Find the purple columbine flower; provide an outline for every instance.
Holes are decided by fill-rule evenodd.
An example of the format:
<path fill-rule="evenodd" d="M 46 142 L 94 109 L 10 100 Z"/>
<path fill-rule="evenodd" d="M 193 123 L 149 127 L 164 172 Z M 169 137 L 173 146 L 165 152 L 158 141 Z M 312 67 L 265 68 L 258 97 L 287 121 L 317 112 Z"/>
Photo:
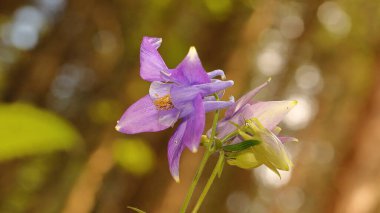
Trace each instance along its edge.
<path fill-rule="evenodd" d="M 236 165 L 243 168 L 254 168 L 263 164 L 279 175 L 277 169 L 288 171 L 292 164 L 283 143 L 291 141 L 298 141 L 295 138 L 286 136 L 278 136 L 281 129 L 277 126 L 283 119 L 288 112 L 297 104 L 297 101 L 274 101 L 258 102 L 253 100 L 253 97 L 264 88 L 267 86 L 270 81 L 269 79 L 267 82 L 249 92 L 233 104 L 226 112 L 225 117 L 217 126 L 217 137 L 222 140 L 240 127 L 240 133 L 229 140 L 230 143 L 235 144 L 247 140 L 255 140 L 260 141 L 260 144 L 238 154 L 228 161 L 231 165 Z"/>
<path fill-rule="evenodd" d="M 144 132 L 155 132 L 163 130 L 173 126 L 180 118 L 182 121 L 168 143 L 168 156 L 170 171 L 174 179 L 179 182 L 179 159 L 184 148 L 188 147 L 192 152 L 196 152 L 199 146 L 201 136 L 205 126 L 205 113 L 214 110 L 231 106 L 234 102 L 233 100 L 227 101 L 216 101 L 213 95 L 233 85 L 233 81 L 224 81 L 213 79 L 214 77 L 219 76 L 225 78 L 223 70 L 216 70 L 208 73 L 204 70 L 195 48 L 191 47 L 187 55 L 179 65 L 174 69 L 169 69 L 166 65 L 159 53 L 158 49 L 162 42 L 161 38 L 144 37 L 141 45 L 140 54 L 140 76 L 147 81 L 152 82 L 150 87 L 149 94 L 145 96 L 128 108 L 116 125 L 116 130 L 128 134 L 132 134 Z"/>

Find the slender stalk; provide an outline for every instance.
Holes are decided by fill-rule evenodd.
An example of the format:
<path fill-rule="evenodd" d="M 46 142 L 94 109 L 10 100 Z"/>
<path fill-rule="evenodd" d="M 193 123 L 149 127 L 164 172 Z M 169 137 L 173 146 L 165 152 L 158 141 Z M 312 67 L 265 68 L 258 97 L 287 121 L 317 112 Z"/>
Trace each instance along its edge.
<path fill-rule="evenodd" d="M 224 161 L 224 156 L 223 152 L 220 152 L 219 158 L 210 177 L 207 182 L 205 187 L 200 196 L 192 212 L 193 213 L 197 213 L 207 194 L 220 169 L 221 165 Z"/>
<path fill-rule="evenodd" d="M 187 194 L 183 205 L 180 211 L 181 213 L 185 213 L 191 199 L 193 193 L 198 182 L 206 164 L 211 154 L 212 153 L 208 150 L 206 150 L 201 162 L 201 163 L 198 169 L 190 186 L 189 190 Z"/>
<path fill-rule="evenodd" d="M 191 184 L 183 205 L 180 210 L 180 213 L 185 213 L 189 204 L 194 191 L 206 164 L 209 158 L 214 152 L 214 140 L 215 142 L 216 129 L 219 118 L 219 110 L 216 110 L 215 114 L 214 115 L 211 133 L 210 140 L 210 145 L 206 150 L 203 157 L 200 165 L 197 171 Z M 214 94 L 216 101 L 220 100 L 219 99 L 218 95 Z"/>
<path fill-rule="evenodd" d="M 220 110 L 216 110 L 215 115 L 214 113 L 214 118 L 213 120 L 211 133 L 210 138 L 210 144 L 211 144 L 209 148 L 209 150 L 213 150 L 215 146 L 215 138 L 217 125 L 219 118 Z M 216 94 L 214 94 L 214 96 L 217 102 L 218 100 L 219 102 L 219 96 Z"/>

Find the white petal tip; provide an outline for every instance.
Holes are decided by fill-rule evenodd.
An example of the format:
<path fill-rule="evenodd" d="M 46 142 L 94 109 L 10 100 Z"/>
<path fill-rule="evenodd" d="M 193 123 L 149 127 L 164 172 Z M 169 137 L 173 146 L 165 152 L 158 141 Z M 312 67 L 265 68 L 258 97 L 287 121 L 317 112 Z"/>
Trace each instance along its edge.
<path fill-rule="evenodd" d="M 195 59 L 198 55 L 196 50 L 194 46 L 191 46 L 189 50 L 188 55 L 191 60 Z"/>
<path fill-rule="evenodd" d="M 298 103 L 298 101 L 297 100 L 293 100 L 292 102 L 293 106 L 297 105 Z"/>
<path fill-rule="evenodd" d="M 121 127 L 118 125 L 116 125 L 115 128 L 117 131 L 120 131 Z"/>
<path fill-rule="evenodd" d="M 272 78 L 273 77 L 269 77 L 267 81 L 267 83 L 271 82 Z"/>
<path fill-rule="evenodd" d="M 195 147 L 193 147 L 191 150 L 191 152 L 195 153 L 199 150 Z"/>
<path fill-rule="evenodd" d="M 174 179 L 176 183 L 180 183 L 180 181 L 179 176 L 173 176 Z"/>

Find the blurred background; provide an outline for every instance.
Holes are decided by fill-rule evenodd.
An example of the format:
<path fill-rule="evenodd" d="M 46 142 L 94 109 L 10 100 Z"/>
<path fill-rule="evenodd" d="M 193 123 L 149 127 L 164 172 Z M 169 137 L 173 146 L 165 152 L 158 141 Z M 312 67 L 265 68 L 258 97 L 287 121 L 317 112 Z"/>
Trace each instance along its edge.
<path fill-rule="evenodd" d="M 236 98 L 272 77 L 271 85 L 259 95 L 258 100 L 297 99 L 299 103 L 282 124 L 285 133 L 299 138 L 300 142 L 286 144 L 296 165 L 291 172 L 283 172 L 281 180 L 265 168 L 259 168 L 252 171 L 226 166 L 220 179 L 216 180 L 200 212 L 261 213 L 272 212 L 297 213 L 341 212 L 348 213 L 380 212 L 380 5 L 378 1 L 358 0 L 323 1 L 319 0 L 196 0 L 190 1 L 154 0 L 0 0 L 0 213 L 7 213 L 85 213 L 89 212 L 106 213 L 130 212 L 126 206 L 133 206 L 149 212 L 178 212 L 202 155 L 202 150 L 196 154 L 185 151 L 181 161 L 181 184 L 175 183 L 169 173 L 166 153 L 167 143 L 174 129 L 158 133 L 124 135 L 115 131 L 114 126 L 126 108 L 148 92 L 149 83 L 139 78 L 139 46 L 143 36 L 163 37 L 163 43 L 160 51 L 168 66 L 173 68 L 182 60 L 191 45 L 195 45 L 206 70 L 224 69 L 228 79 L 235 80 L 235 86 L 227 91 L 226 98 L 233 94 Z M 200 180 L 200 187 L 204 184 L 215 162 L 215 156 L 207 166 L 204 179 Z"/>

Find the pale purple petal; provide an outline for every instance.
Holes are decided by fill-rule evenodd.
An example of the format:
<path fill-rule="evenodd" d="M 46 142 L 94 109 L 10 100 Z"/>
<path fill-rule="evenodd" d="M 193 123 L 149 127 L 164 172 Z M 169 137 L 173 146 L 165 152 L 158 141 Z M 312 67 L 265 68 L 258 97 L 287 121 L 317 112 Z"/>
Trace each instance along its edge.
<path fill-rule="evenodd" d="M 189 108 L 188 104 L 192 105 L 192 101 L 199 95 L 201 91 L 198 89 L 192 86 L 176 86 L 174 85 L 171 90 L 170 94 L 173 105 L 178 109 L 182 109 L 181 110 L 186 107 Z M 192 108 L 191 106 L 190 109 Z"/>
<path fill-rule="evenodd" d="M 187 124 L 186 122 L 182 122 L 178 127 L 175 132 L 174 134 L 171 138 L 168 144 L 168 155 L 169 167 L 172 177 L 176 180 L 174 181 L 179 182 L 179 165 L 180 157 L 185 146 L 182 141 L 183 137 Z"/>
<path fill-rule="evenodd" d="M 160 82 L 161 81 L 153 81 L 150 86 L 149 93 L 151 98 L 154 99 L 163 97 L 167 95 L 170 95 L 170 90 L 172 86 L 172 84 Z"/>
<path fill-rule="evenodd" d="M 202 95 L 203 96 L 207 96 L 223 90 L 234 85 L 234 83 L 232 80 L 224 81 L 216 80 L 211 83 L 207 83 L 191 86 L 193 87 L 200 90 Z"/>
<path fill-rule="evenodd" d="M 171 95 L 172 101 L 175 107 L 177 108 L 181 108 L 181 106 L 193 100 L 199 94 L 201 94 L 203 98 L 224 89 L 233 85 L 233 81 L 218 81 L 216 82 L 203 84 L 190 86 L 173 86 L 171 90 Z"/>
<path fill-rule="evenodd" d="M 297 104 L 297 101 L 270 101 L 266 102 L 259 102 L 252 105 L 248 108 L 244 106 L 244 113 L 242 110 L 241 114 L 245 119 L 257 118 L 264 127 L 270 130 L 271 130 L 277 126 L 283 119 L 288 112 Z"/>
<path fill-rule="evenodd" d="M 216 133 L 216 137 L 220 139 L 222 139 L 237 129 L 232 123 L 229 122 L 232 120 L 224 120 L 220 122 L 219 122 L 217 126 Z M 209 136 L 211 134 L 211 130 L 209 130 L 208 133 Z"/>
<path fill-rule="evenodd" d="M 171 78 L 172 78 L 174 82 L 186 85 L 192 85 L 197 84 L 210 83 L 211 81 L 202 65 L 195 48 L 191 47 L 187 55 L 184 59 L 176 68 L 176 69 L 171 72 Z"/>
<path fill-rule="evenodd" d="M 270 78 L 268 81 L 252 90 L 236 101 L 234 105 L 227 110 L 225 115 L 226 117 L 227 118 L 232 116 L 240 109 L 247 104 L 252 103 L 251 100 L 252 102 L 253 97 L 269 84 L 270 80 Z"/>
<path fill-rule="evenodd" d="M 298 139 L 293 137 L 287 136 L 280 136 L 278 137 L 281 142 L 283 143 L 294 142 L 298 142 Z"/>
<path fill-rule="evenodd" d="M 173 109 L 167 110 L 161 110 L 158 112 L 159 118 L 159 122 L 161 125 L 173 127 L 176 122 L 179 118 L 180 112 L 178 109 L 174 108 Z"/>
<path fill-rule="evenodd" d="M 232 106 L 234 103 L 233 99 L 229 101 L 203 101 L 206 112 L 214 111 L 214 110 L 226 108 Z"/>
<path fill-rule="evenodd" d="M 187 126 L 183 137 L 183 141 L 186 146 L 193 152 L 196 152 L 198 149 L 202 133 L 203 133 L 205 125 L 205 109 L 202 100 L 202 98 L 199 94 L 193 101 L 193 107 L 194 109 L 192 113 L 186 118 Z"/>
<path fill-rule="evenodd" d="M 159 122 L 159 112 L 154 105 L 149 95 L 147 95 L 142 98 L 129 107 L 118 122 L 116 129 L 121 132 L 128 134 L 132 134 L 144 132 L 155 132 L 163 130 L 169 127 L 168 125 L 164 125 Z"/>
<path fill-rule="evenodd" d="M 145 37 L 144 36 L 140 49 L 140 75 L 142 79 L 149 81 L 160 81 L 164 79 L 161 76 L 161 72 L 162 70 L 166 70 L 168 69 L 166 65 L 161 56 L 157 50 L 161 44 L 162 40 L 161 38 Z"/>

